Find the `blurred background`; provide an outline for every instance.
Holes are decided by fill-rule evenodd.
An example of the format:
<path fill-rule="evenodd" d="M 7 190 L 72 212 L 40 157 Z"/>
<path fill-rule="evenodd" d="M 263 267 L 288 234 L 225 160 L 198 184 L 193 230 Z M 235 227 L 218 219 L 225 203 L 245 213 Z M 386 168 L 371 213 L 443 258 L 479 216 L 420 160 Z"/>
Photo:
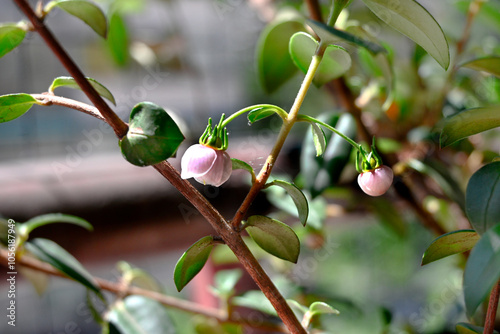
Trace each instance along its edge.
<path fill-rule="evenodd" d="M 116 261 L 123 260 L 148 271 L 175 296 L 172 275 L 176 261 L 189 245 L 212 231 L 208 223 L 154 169 L 131 166 L 121 155 L 115 135 L 106 124 L 76 111 L 56 106 L 44 107 L 35 105 L 27 114 L 12 122 L 0 124 L 0 215 L 20 223 L 43 213 L 61 212 L 85 218 L 95 227 L 93 232 L 62 224 L 38 229 L 32 236 L 53 239 L 76 257 L 96 276 L 113 280 L 117 278 Z M 123 27 L 126 48 L 112 47 L 80 21 L 59 10 L 52 11 L 46 21 L 48 26 L 87 76 L 97 79 L 114 94 L 117 104 L 114 109 L 125 122 L 133 106 L 142 101 L 151 101 L 171 111 L 187 138 L 179 149 L 179 157 L 170 159 L 177 168 L 184 149 L 198 140 L 210 117 L 217 121 L 222 113 L 228 114 L 252 104 L 269 103 L 289 109 L 303 77 L 297 75 L 271 96 L 261 89 L 255 65 L 255 46 L 262 30 L 282 6 L 303 10 L 302 2 L 224 0 L 123 0 L 107 1 L 96 1 L 107 13 L 114 13 L 110 24 Z M 293 289 L 286 289 L 291 296 L 298 293 L 321 297 L 341 310 L 340 316 L 321 319 L 335 333 L 452 333 L 455 322 L 464 320 L 461 291 L 461 258 L 455 257 L 421 268 L 421 256 L 434 237 L 418 223 L 418 219 L 390 193 L 385 202 L 373 202 L 356 189 L 354 164 L 349 164 L 339 177 L 340 187 L 331 187 L 324 199 L 315 199 L 317 211 L 323 213 L 324 232 L 296 229 L 304 244 L 298 265 L 292 268 L 275 259 L 263 258 L 277 282 L 298 283 Z M 18 283 L 18 317 L 15 331 L 2 320 L 0 328 L 1 333 L 96 333 L 100 331 L 86 307 L 84 289 L 68 280 L 51 278 L 46 292 L 39 296 L 21 274 Z M 0 59 L 0 95 L 22 92 L 41 93 L 47 90 L 54 78 L 68 74 L 36 33 L 29 33 L 21 46 Z M 244 117 L 230 125 L 230 155 L 248 162 L 257 170 L 262 166 L 281 123 L 272 118 L 250 127 Z M 232 216 L 248 190 L 248 180 L 243 172 L 235 172 L 230 181 L 219 188 L 197 186 L 227 218 Z M 436 17 L 451 40 L 456 40 L 462 30 L 464 1 L 428 1 L 419 1 Z M 307 129 L 299 124 L 289 140 L 274 172 L 297 177 L 300 149 Z M 301 112 L 313 115 L 335 110 L 335 101 L 321 90 L 312 87 Z M 378 24 L 381 39 L 390 40 L 402 62 L 408 62 L 415 50 L 413 42 Z M 209 303 L 215 303 L 204 289 L 207 283 L 195 280 L 181 296 Z M 24 18 L 13 2 L 3 1 L 0 6 L 0 22 L 15 22 Z M 280 194 L 261 195 L 251 209 L 261 213 L 273 211 Z M 499 36 L 473 30 L 473 44 L 494 48 L 498 44 Z M 83 92 L 58 87 L 56 94 L 87 102 Z M 436 66 L 429 58 L 420 69 L 424 78 L 433 82 Z M 353 1 L 354 17 L 378 22 L 363 9 L 361 1 Z M 430 198 L 428 204 L 437 214 L 452 215 L 454 211 L 443 213 L 442 202 Z M 203 270 L 209 274 L 226 259 L 221 255 Z M 391 219 L 392 206 L 383 206 L 392 201 L 401 213 Z M 386 135 L 397 141 L 402 134 L 389 130 Z M 386 119 L 380 131 L 397 126 Z M 1 292 L 0 305 L 7 305 L 7 295 Z M 181 333 L 194 333 L 187 324 Z M 2 278 L 0 286 L 4 292 L 5 282 Z M 455 225 L 464 224 L 462 216 Z"/>

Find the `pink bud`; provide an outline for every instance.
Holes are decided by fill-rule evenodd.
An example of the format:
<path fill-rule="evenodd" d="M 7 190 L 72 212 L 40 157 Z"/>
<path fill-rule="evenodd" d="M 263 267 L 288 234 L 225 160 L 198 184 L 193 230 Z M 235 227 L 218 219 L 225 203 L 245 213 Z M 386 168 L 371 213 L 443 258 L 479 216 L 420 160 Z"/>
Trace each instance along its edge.
<path fill-rule="evenodd" d="M 378 196 L 382 195 L 389 189 L 392 184 L 393 178 L 393 172 L 391 168 L 387 166 L 383 165 L 371 171 L 364 172 L 358 175 L 358 183 L 361 189 L 367 194 L 371 196 Z"/>
<path fill-rule="evenodd" d="M 216 150 L 210 147 L 199 144 L 195 144 L 188 148 L 184 154 L 181 161 L 181 175 L 182 179 L 187 179 L 193 177 L 200 183 L 218 187 L 229 179 L 232 171 L 232 163 L 229 155 L 224 150 Z"/>

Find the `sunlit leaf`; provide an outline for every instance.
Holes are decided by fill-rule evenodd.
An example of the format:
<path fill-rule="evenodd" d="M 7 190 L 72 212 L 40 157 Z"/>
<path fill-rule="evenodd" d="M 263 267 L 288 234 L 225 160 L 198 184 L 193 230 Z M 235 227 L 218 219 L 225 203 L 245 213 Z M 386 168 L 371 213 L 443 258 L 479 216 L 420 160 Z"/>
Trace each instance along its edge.
<path fill-rule="evenodd" d="M 261 106 L 252 110 L 248 112 L 247 117 L 250 124 L 252 124 L 258 121 L 276 114 L 283 118 L 287 118 L 287 113 L 282 109 L 279 107 L 272 105 L 264 105 L 266 106 Z"/>
<path fill-rule="evenodd" d="M 73 77 L 62 76 L 54 79 L 54 80 L 49 88 L 49 92 L 53 92 L 55 88 L 62 87 L 67 87 L 75 89 L 81 89 L 79 85 L 78 85 Z M 106 98 L 110 101 L 116 106 L 116 102 L 112 94 L 106 87 L 101 84 L 96 80 L 91 78 L 87 78 L 87 80 L 100 95 Z"/>
<path fill-rule="evenodd" d="M 288 50 L 288 44 L 291 36 L 298 31 L 304 31 L 304 26 L 301 22 L 293 20 L 280 21 L 270 23 L 262 32 L 257 45 L 256 55 L 257 61 L 257 68 L 260 80 L 263 87 L 266 92 L 271 93 L 275 91 L 295 74 L 296 68 L 291 59 Z"/>
<path fill-rule="evenodd" d="M 113 59 L 118 66 L 123 66 L 127 64 L 130 57 L 129 52 L 129 39 L 127 27 L 124 20 L 122 16 L 119 12 L 114 12 L 110 18 L 109 31 L 107 40 L 107 44 Z"/>
<path fill-rule="evenodd" d="M 127 135 L 119 141 L 122 153 L 126 160 L 137 166 L 146 166 L 153 165 L 174 156 L 180 144 L 185 139 L 176 123 L 168 113 L 162 108 L 150 102 L 143 102 L 136 105 L 132 110 L 130 116 L 129 129 Z"/>
<path fill-rule="evenodd" d="M 472 230 L 459 230 L 447 233 L 434 240 L 424 253 L 421 264 L 424 265 L 451 255 L 465 252 L 471 250 L 480 238 L 476 231 Z"/>
<path fill-rule="evenodd" d="M 82 266 L 80 262 L 59 245 L 50 240 L 42 238 L 37 238 L 25 243 L 26 249 L 40 260 L 48 263 L 69 277 L 82 284 L 86 287 L 92 290 L 98 294 L 100 294 L 100 289 L 91 274 Z"/>
<path fill-rule="evenodd" d="M 484 58 L 474 59 L 463 64 L 460 66 L 470 68 L 479 71 L 483 71 L 494 75 L 498 77 L 500 77 L 500 57 L 486 57 Z"/>
<path fill-rule="evenodd" d="M 67 223 L 79 226 L 91 231 L 93 230 L 93 226 L 89 222 L 82 218 L 70 215 L 58 213 L 53 214 L 46 214 L 34 217 L 24 223 L 16 225 L 20 234 L 27 236 L 35 229 L 42 226 L 55 223 Z"/>
<path fill-rule="evenodd" d="M 313 81 L 316 86 L 320 86 L 330 81 L 343 75 L 351 66 L 351 57 L 344 48 L 334 45 L 329 45 L 326 49 Z M 319 44 L 312 36 L 304 32 L 295 33 L 290 40 L 290 55 L 295 64 L 302 72 L 306 73 L 308 69 L 316 49 Z"/>
<path fill-rule="evenodd" d="M 306 225 L 309 211 L 309 208 L 307 199 L 300 189 L 295 185 L 291 183 L 281 180 L 275 180 L 266 185 L 266 188 L 275 185 L 285 189 L 292 199 L 297 209 L 300 221 L 304 226 Z"/>
<path fill-rule="evenodd" d="M 180 291 L 200 272 L 208 259 L 213 247 L 214 241 L 212 236 L 207 236 L 202 238 L 195 243 L 181 256 L 176 265 L 174 272 L 174 280 L 177 290 Z"/>
<path fill-rule="evenodd" d="M 106 315 L 106 320 L 112 323 L 121 334 L 157 334 L 176 333 L 176 329 L 165 307 L 155 300 L 143 296 L 131 295 L 120 301 L 116 302 Z"/>
<path fill-rule="evenodd" d="M 450 59 L 448 43 L 440 26 L 429 12 L 417 2 L 413 0 L 400 0 L 396 1 L 376 0 L 363 0 L 367 7 L 384 22 L 408 37 L 424 49 L 445 69 L 449 67 Z"/>
<path fill-rule="evenodd" d="M 500 222 L 500 161 L 495 161 L 484 166 L 473 174 L 468 183 L 466 193 L 466 213 L 473 227 L 479 234 L 483 234 L 487 230 Z"/>
<path fill-rule="evenodd" d="M 489 106 L 487 107 L 480 107 L 466 110 L 447 118 L 443 120 L 443 126 L 440 138 L 440 145 L 443 147 L 450 145 L 459 140 L 478 133 L 495 128 L 500 126 L 500 106 Z"/>
<path fill-rule="evenodd" d="M 251 290 L 246 292 L 241 296 L 237 296 L 231 299 L 234 305 L 241 306 L 257 310 L 270 315 L 277 316 L 276 310 L 274 309 L 272 305 L 269 301 L 261 291 Z"/>
<path fill-rule="evenodd" d="M 238 159 L 232 158 L 231 157 L 232 165 L 232 170 L 241 169 L 248 171 L 251 175 L 252 179 L 252 183 L 256 182 L 255 181 L 256 176 L 255 175 L 254 169 L 247 163 Z"/>
<path fill-rule="evenodd" d="M 246 230 L 255 242 L 263 249 L 267 252 L 279 258 L 295 263 L 297 262 L 300 251 L 300 243 L 298 238 L 294 231 L 287 225 L 277 220 L 268 217 L 255 215 L 248 218 Z"/>
<path fill-rule="evenodd" d="M 106 17 L 100 8 L 92 2 L 84 0 L 54 0 L 46 4 L 44 10 L 46 13 L 50 12 L 52 9 L 57 7 L 78 18 L 84 22 L 89 26 L 98 34 L 104 38 L 106 38 L 107 30 L 107 22 Z"/>
<path fill-rule="evenodd" d="M 0 96 L 0 123 L 8 122 L 21 116 L 25 113 L 31 108 L 33 104 L 38 103 L 36 99 L 28 94 L 20 93 L 18 94 L 14 94 L 4 95 Z"/>
<path fill-rule="evenodd" d="M 471 317 L 475 312 L 478 306 L 486 299 L 494 285 L 500 280 L 500 223 L 485 232 L 472 250 L 466 264 L 463 283 L 464 289 L 464 297 L 467 315 Z"/>
<path fill-rule="evenodd" d="M 324 153 L 326 146 L 326 141 L 325 134 L 321 128 L 315 123 L 311 123 L 311 129 L 314 146 L 316 150 L 316 156 L 320 156 Z"/>
<path fill-rule="evenodd" d="M 5 23 L 0 25 L 0 58 L 14 49 L 20 44 L 21 44 L 25 37 L 26 31 L 15 23 Z"/>

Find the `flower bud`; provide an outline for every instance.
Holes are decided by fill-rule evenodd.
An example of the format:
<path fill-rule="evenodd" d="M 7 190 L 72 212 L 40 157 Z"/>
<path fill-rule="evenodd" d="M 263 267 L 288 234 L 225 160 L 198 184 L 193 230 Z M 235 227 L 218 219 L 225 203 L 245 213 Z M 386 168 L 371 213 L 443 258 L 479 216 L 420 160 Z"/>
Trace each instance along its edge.
<path fill-rule="evenodd" d="M 230 156 L 223 150 L 217 150 L 211 147 L 199 144 L 195 144 L 188 148 L 184 154 L 181 161 L 181 175 L 182 179 L 187 179 L 193 177 L 200 183 L 218 187 L 228 180 L 232 171 L 232 164 Z"/>
<path fill-rule="evenodd" d="M 379 196 L 384 194 L 390 187 L 392 183 L 393 179 L 393 172 L 391 168 L 382 164 L 381 166 L 375 169 L 368 171 L 362 173 L 358 175 L 358 183 L 361 189 L 367 194 L 371 196 Z"/>

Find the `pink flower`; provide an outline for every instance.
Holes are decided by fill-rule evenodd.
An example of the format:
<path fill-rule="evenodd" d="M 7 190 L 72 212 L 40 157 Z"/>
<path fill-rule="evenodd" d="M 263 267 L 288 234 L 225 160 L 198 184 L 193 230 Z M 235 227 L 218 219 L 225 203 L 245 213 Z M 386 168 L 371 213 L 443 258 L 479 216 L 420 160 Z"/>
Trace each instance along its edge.
<path fill-rule="evenodd" d="M 217 150 L 211 147 L 199 144 L 195 144 L 188 148 L 184 154 L 181 161 L 181 175 L 182 179 L 187 179 L 193 177 L 200 183 L 218 187 L 228 180 L 232 171 L 232 164 L 230 156 L 223 150 Z"/>
<path fill-rule="evenodd" d="M 382 195 L 389 189 L 392 184 L 393 178 L 393 172 L 391 168 L 387 166 L 383 165 L 373 170 L 364 172 L 358 175 L 358 183 L 362 190 L 367 194 L 371 196 L 378 196 Z"/>

